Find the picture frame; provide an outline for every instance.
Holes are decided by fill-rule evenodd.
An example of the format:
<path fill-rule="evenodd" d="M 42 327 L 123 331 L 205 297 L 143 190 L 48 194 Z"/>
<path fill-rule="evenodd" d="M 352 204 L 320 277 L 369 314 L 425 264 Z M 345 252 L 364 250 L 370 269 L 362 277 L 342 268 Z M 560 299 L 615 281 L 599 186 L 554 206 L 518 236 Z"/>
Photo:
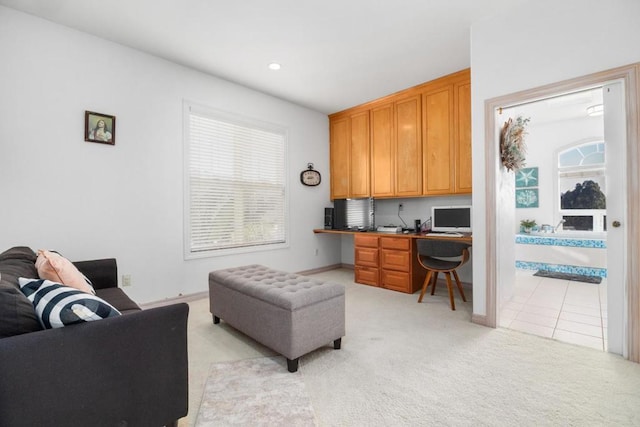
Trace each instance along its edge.
<path fill-rule="evenodd" d="M 516 208 L 539 208 L 539 197 L 538 188 L 526 188 L 524 189 L 516 189 L 515 199 L 516 201 Z"/>
<path fill-rule="evenodd" d="M 538 187 L 538 167 L 521 168 L 515 172 L 515 180 L 516 188 L 529 187 Z"/>
<path fill-rule="evenodd" d="M 116 129 L 116 116 L 89 111 L 85 111 L 85 141 L 106 144 L 115 145 Z"/>

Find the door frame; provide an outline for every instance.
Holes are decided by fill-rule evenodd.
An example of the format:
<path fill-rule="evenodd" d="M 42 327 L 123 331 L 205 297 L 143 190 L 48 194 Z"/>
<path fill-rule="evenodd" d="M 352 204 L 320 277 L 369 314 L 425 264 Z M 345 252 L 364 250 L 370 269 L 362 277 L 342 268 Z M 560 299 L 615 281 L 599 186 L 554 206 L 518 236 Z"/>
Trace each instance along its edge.
<path fill-rule="evenodd" d="M 546 98 L 592 86 L 596 86 L 614 80 L 623 80 L 625 88 L 626 126 L 627 197 L 626 252 L 628 259 L 639 261 L 626 263 L 625 280 L 624 284 L 627 310 L 627 327 L 626 346 L 628 359 L 640 363 L 640 196 L 640 156 L 640 63 L 621 67 L 486 100 L 484 105 L 485 121 L 485 145 L 486 197 L 487 212 L 495 212 L 495 215 L 486 215 L 486 316 L 483 323 L 487 326 L 495 328 L 497 324 L 498 296 L 497 288 L 498 278 L 498 256 L 499 252 L 498 229 L 500 222 L 500 212 L 498 188 L 498 174 L 500 170 L 499 142 L 497 138 L 495 112 L 500 108 Z"/>

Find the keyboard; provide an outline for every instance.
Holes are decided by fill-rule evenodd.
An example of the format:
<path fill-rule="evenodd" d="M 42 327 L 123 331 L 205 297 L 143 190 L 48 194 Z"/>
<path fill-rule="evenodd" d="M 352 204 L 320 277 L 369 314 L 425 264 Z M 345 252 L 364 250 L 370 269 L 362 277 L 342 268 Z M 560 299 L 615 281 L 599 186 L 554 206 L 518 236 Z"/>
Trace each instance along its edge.
<path fill-rule="evenodd" d="M 464 235 L 460 233 L 454 232 L 448 233 L 450 232 L 444 233 L 430 232 L 432 233 L 426 233 L 426 236 L 430 236 L 449 237 L 464 237 Z"/>

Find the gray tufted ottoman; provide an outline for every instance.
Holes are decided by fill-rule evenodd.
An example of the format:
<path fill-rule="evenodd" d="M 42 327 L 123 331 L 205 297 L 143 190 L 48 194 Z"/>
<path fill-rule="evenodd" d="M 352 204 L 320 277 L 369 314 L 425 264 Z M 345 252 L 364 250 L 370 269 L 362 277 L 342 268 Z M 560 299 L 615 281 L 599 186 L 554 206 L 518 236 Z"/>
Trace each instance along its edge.
<path fill-rule="evenodd" d="M 241 267 L 214 271 L 209 273 L 209 289 L 210 309 L 215 325 L 221 319 L 252 338 L 286 357 L 289 372 L 297 372 L 299 357 L 333 341 L 334 349 L 339 349 L 345 332 L 345 290 L 342 284 L 330 282 L 323 282 L 304 276 L 275 270 L 259 265 L 250 265 Z"/>

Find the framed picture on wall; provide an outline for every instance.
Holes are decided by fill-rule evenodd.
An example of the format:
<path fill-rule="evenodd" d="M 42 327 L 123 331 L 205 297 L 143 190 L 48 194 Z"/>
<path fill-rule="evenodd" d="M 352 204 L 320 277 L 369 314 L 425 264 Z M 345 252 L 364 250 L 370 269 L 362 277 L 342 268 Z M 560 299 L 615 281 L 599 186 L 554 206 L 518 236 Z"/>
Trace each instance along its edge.
<path fill-rule="evenodd" d="M 538 167 L 531 167 L 529 168 L 523 168 L 516 171 L 515 176 L 515 180 L 516 188 L 529 187 L 538 187 Z"/>
<path fill-rule="evenodd" d="M 85 141 L 115 145 L 115 132 L 116 118 L 115 116 L 89 111 L 85 111 Z"/>
<path fill-rule="evenodd" d="M 515 200 L 516 198 L 516 208 L 535 208 L 539 207 L 539 196 L 537 188 L 532 188 L 530 189 L 516 189 Z"/>

